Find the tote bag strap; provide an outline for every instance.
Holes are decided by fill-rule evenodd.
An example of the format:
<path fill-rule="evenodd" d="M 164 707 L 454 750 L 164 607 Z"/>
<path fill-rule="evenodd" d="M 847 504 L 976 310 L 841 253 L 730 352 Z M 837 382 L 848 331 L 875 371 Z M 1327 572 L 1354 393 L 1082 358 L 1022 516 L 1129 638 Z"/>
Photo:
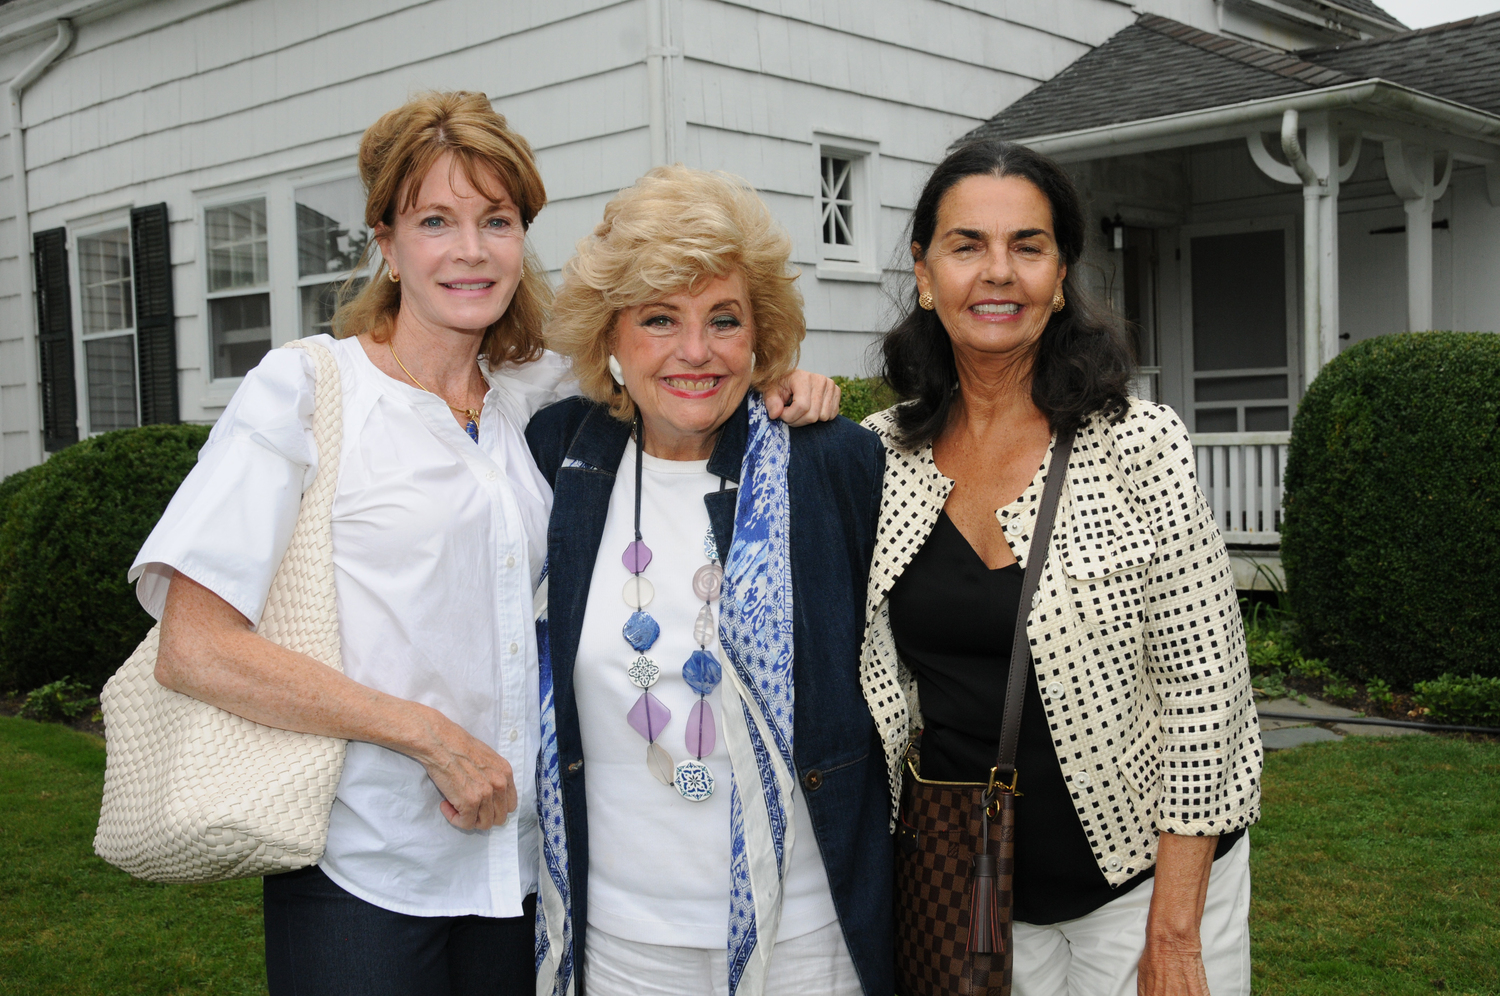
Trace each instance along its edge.
<path fill-rule="evenodd" d="M 1029 549 L 1016 621 L 999 747 L 991 788 L 999 781 L 1015 786 L 1015 764 L 1026 683 L 1032 671 L 1027 622 L 1048 551 L 1062 485 L 1066 477 L 1075 431 L 1071 428 L 1059 433 L 1054 448 L 1038 514 L 1036 530 Z"/>

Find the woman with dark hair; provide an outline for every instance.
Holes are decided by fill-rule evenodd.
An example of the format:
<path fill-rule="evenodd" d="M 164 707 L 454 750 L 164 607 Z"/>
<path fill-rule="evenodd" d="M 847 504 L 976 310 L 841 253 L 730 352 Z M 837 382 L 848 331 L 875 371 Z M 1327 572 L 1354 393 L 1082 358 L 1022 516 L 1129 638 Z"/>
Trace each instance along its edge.
<path fill-rule="evenodd" d="M 911 242 L 916 286 L 910 310 L 883 339 L 884 376 L 904 401 L 866 421 L 888 447 L 882 518 L 870 579 L 862 680 L 886 748 L 893 803 L 904 823 L 901 781 L 992 784 L 1011 665 L 1028 667 L 1015 758 L 1014 991 L 1018 996 L 1249 993 L 1247 827 L 1258 819 L 1261 752 L 1241 622 L 1226 548 L 1197 482 L 1187 431 L 1171 409 L 1129 396 L 1132 354 L 1118 321 L 1090 305 L 1076 277 L 1085 239 L 1083 211 L 1071 181 L 1056 163 L 1020 145 L 984 141 L 955 150 L 931 174 L 914 211 Z M 1053 528 L 1024 624 L 1031 660 L 1011 661 L 1023 576 L 1046 481 L 1063 473 Z M 902 897 L 898 948 L 938 944 L 920 934 L 922 914 Z M 1051 466 L 1059 438 L 1075 440 L 1065 466 Z M 898 968 L 898 982 L 916 991 L 922 984 Z"/>

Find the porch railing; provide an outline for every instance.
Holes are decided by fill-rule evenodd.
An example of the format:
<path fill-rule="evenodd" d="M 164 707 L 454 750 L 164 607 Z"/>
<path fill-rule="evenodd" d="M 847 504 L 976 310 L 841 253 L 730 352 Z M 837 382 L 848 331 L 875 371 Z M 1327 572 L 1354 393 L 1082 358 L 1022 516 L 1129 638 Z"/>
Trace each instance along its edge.
<path fill-rule="evenodd" d="M 1237 432 L 1233 433 L 1197 433 L 1192 435 L 1200 482 L 1227 543 L 1274 546 L 1280 543 L 1284 473 L 1290 432 Z"/>

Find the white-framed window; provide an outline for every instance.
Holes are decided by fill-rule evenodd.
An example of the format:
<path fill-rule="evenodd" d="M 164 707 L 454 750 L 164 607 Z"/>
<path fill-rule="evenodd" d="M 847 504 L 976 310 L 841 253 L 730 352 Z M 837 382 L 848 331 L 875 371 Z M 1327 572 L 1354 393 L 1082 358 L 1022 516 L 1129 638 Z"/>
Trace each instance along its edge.
<path fill-rule="evenodd" d="M 85 436 L 139 425 L 137 358 L 131 240 L 129 215 L 72 231 L 75 266 L 81 378 L 80 428 Z"/>
<path fill-rule="evenodd" d="M 315 172 L 275 177 L 203 201 L 202 211 L 205 254 L 205 289 L 210 361 L 208 406 L 223 404 L 239 379 L 257 364 L 269 349 L 297 338 L 329 332 L 341 289 L 358 266 L 372 235 L 364 224 L 364 194 L 360 183 L 349 164 Z"/>
<path fill-rule="evenodd" d="M 299 187 L 295 190 L 294 203 L 296 219 L 299 331 L 301 337 L 331 332 L 331 320 L 337 307 L 339 290 L 359 265 L 371 236 L 363 222 L 365 201 L 358 177 L 346 176 Z"/>
<path fill-rule="evenodd" d="M 881 241 L 879 237 L 878 142 L 816 132 L 813 141 L 817 172 L 816 218 L 817 276 L 822 279 L 877 281 L 882 277 L 877 256 Z"/>
<path fill-rule="evenodd" d="M 211 375 L 214 379 L 239 378 L 255 366 L 271 345 L 271 291 L 266 197 L 260 196 L 207 207 L 204 212 Z"/>

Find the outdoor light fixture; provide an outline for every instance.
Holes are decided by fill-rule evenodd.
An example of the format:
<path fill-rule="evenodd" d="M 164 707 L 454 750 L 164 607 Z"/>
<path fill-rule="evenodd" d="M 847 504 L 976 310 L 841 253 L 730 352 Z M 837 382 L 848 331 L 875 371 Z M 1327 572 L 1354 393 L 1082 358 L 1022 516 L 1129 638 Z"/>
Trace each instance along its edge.
<path fill-rule="evenodd" d="M 1116 251 L 1124 249 L 1124 225 L 1121 215 L 1117 212 L 1113 219 L 1106 216 L 1101 219 L 1101 228 L 1103 232 L 1110 240 L 1111 248 Z"/>

